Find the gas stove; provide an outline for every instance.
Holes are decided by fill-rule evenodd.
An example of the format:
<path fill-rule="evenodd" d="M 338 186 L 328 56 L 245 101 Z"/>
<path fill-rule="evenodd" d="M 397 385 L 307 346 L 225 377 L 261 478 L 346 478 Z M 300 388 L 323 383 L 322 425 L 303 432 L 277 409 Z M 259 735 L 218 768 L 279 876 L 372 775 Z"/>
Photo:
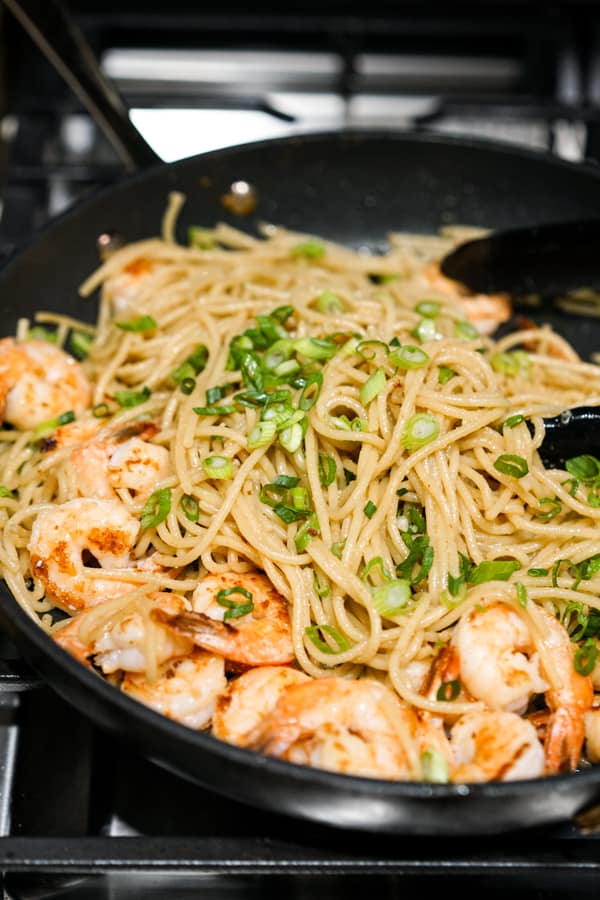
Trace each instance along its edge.
<path fill-rule="evenodd" d="M 434 131 L 457 136 L 476 136 L 551 153 L 575 162 L 600 160 L 600 23 L 593 3 L 455 3 L 372 3 L 358 14 L 341 3 L 291 5 L 283 12 L 231 6 L 200 12 L 193 3 L 146 4 L 142 15 L 131 3 L 70 2 L 69 6 L 102 64 L 127 103 L 133 123 L 165 162 L 261 138 L 352 127 Z M 581 822 L 520 834 L 458 840 L 349 832 L 255 810 L 183 781 L 96 728 L 37 679 L 5 638 L 0 644 L 0 860 L 5 900 L 32 898 L 179 898 L 360 897 L 367 890 L 383 898 L 416 896 L 431 891 L 546 898 L 595 896 L 600 877 L 600 851 L 596 831 Z M 4 6 L 0 6 L 0 40 L 4 60 L 0 86 L 0 261 L 31 239 L 44 224 L 87 195 L 123 176 L 117 152 Z"/>

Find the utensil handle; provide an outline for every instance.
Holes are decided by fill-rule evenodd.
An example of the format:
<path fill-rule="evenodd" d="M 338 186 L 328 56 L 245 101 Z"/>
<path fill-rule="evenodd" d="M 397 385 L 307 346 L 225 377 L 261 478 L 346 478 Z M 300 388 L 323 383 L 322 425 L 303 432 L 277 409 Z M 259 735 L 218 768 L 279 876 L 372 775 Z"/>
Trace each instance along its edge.
<path fill-rule="evenodd" d="M 130 120 L 127 107 L 114 85 L 103 74 L 93 52 L 81 30 L 61 0 L 5 0 L 5 4 L 87 109 L 123 162 L 127 171 L 131 172 L 163 162 L 146 142 Z"/>

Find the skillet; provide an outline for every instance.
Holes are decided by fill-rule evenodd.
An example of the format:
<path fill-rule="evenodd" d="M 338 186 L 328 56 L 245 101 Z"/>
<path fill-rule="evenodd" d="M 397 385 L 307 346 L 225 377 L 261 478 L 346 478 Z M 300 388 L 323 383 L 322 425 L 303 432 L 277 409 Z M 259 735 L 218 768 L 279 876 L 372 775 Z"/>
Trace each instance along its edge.
<path fill-rule="evenodd" d="M 77 287 L 98 264 L 96 241 L 101 232 L 117 231 L 127 242 L 157 234 L 169 191 L 180 190 L 188 197 L 177 226 L 182 241 L 190 224 L 207 226 L 221 220 L 255 233 L 261 222 L 271 222 L 377 252 L 383 249 L 390 231 L 432 232 L 450 222 L 497 228 L 524 226 L 546 221 L 593 218 L 600 208 L 600 172 L 593 165 L 572 165 L 545 154 L 486 142 L 454 140 L 427 133 L 369 132 L 346 131 L 303 135 L 228 148 L 170 164 L 155 164 L 86 199 L 33 237 L 0 271 L 0 313 L 3 334 L 13 334 L 17 319 L 43 307 L 93 321 L 96 311 L 95 299 L 80 299 Z M 297 766 L 226 744 L 167 719 L 123 694 L 61 650 L 18 605 L 4 586 L 0 590 L 0 623 L 28 662 L 55 691 L 101 728 L 108 730 L 153 761 L 181 777 L 250 805 L 329 825 L 372 832 L 447 836 L 494 834 L 567 821 L 600 801 L 600 765 L 575 773 L 528 781 L 461 785 L 392 782 L 348 776 Z M 585 356 L 600 348 L 600 329 L 594 321 L 564 316 L 554 323 Z M 233 181 L 248 180 L 259 192 L 256 211 L 240 220 L 221 203 Z"/>

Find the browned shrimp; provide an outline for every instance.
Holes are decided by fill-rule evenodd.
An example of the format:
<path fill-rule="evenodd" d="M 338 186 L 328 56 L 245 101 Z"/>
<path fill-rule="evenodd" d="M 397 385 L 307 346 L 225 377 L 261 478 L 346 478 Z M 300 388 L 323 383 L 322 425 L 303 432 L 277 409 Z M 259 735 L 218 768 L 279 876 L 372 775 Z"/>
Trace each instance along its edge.
<path fill-rule="evenodd" d="M 471 292 L 458 282 L 443 275 L 440 270 L 438 262 L 433 262 L 426 268 L 425 274 L 432 287 L 457 301 L 464 311 L 467 318 L 477 329 L 481 334 L 490 335 L 503 323 L 510 319 L 512 312 L 512 308 L 509 296 L 504 294 L 476 294 Z"/>
<path fill-rule="evenodd" d="M 80 363 L 62 349 L 45 340 L 30 340 L 18 341 L 8 337 L 0 340 L 0 418 L 18 428 L 24 430 L 31 429 L 68 411 L 80 413 L 90 406 L 92 393 L 90 384 Z"/>
<path fill-rule="evenodd" d="M 391 690 L 378 682 L 367 679 L 347 680 L 336 677 L 327 677 L 288 687 L 282 694 L 272 711 L 247 739 L 249 748 L 298 764 L 312 766 L 341 773 L 388 779 L 411 778 L 411 766 L 398 731 L 399 722 L 411 742 L 418 737 L 418 723 L 414 712 L 402 703 Z"/>
<path fill-rule="evenodd" d="M 290 622 L 287 602 L 274 588 L 266 576 L 258 573 L 228 573 L 207 575 L 198 585 L 192 599 L 193 610 L 170 618 L 159 610 L 154 615 L 177 633 L 192 639 L 196 645 L 225 657 L 229 662 L 243 668 L 257 666 L 286 665 L 294 659 Z M 227 612 L 235 614 L 229 617 Z"/>
<path fill-rule="evenodd" d="M 309 676 L 299 670 L 286 666 L 270 666 L 250 669 L 237 678 L 230 681 L 226 690 L 217 700 L 212 731 L 213 735 L 224 741 L 244 746 L 250 734 L 273 709 L 284 691 L 292 685 L 310 681 Z"/>

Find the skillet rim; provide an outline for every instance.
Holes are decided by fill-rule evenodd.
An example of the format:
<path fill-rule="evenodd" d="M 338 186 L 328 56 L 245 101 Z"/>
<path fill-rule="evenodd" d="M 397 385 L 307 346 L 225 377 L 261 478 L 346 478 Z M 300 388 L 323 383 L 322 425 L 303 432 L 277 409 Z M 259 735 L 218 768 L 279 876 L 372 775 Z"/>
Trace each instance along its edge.
<path fill-rule="evenodd" d="M 337 773 L 287 762 L 219 740 L 208 733 L 197 731 L 170 719 L 128 696 L 76 660 L 51 639 L 19 605 L 4 582 L 0 582 L 0 611 L 18 635 L 13 640 L 27 660 L 29 654 L 20 647 L 19 636 L 33 643 L 40 655 L 108 704 L 109 708 L 114 705 L 122 716 L 129 716 L 181 743 L 201 749 L 220 760 L 235 762 L 255 775 L 271 771 L 297 783 L 328 789 L 336 786 L 361 798 L 382 796 L 394 800 L 413 798 L 421 801 L 447 799 L 468 802 L 469 798 L 495 798 L 499 801 L 536 794 L 550 784 L 566 789 L 574 781 L 600 785 L 600 764 L 579 771 L 511 782 L 491 782 L 464 784 L 441 784 L 377 779 Z M 33 232 L 29 239 L 14 249 L 0 265 L 0 295 L 7 275 L 31 251 L 58 232 L 62 226 L 83 215 L 97 203 L 130 190 L 165 171 L 179 171 L 205 161 L 234 159 L 248 151 L 280 149 L 301 144 L 336 143 L 340 145 L 378 141 L 401 144 L 431 144 L 471 150 L 511 159 L 535 162 L 554 170 L 562 170 L 589 177 L 600 183 L 600 167 L 588 161 L 579 163 L 559 158 L 549 151 L 535 150 L 481 138 L 468 138 L 427 131 L 401 131 L 394 129 L 348 129 L 341 130 L 311 131 L 235 145 L 191 156 L 171 163 L 161 162 L 132 174 L 124 174 L 111 184 L 92 189 L 69 207 Z M 43 672 L 44 667 L 31 663 L 44 682 L 99 727 L 99 716 L 84 709 Z M 148 750 L 148 758 L 183 777 L 224 794 L 227 790 L 201 781 L 176 769 L 153 752 Z M 379 828 L 372 832 L 398 833 L 398 829 Z M 232 789 L 228 796 L 239 800 Z M 302 816 L 314 821 L 314 816 Z"/>

